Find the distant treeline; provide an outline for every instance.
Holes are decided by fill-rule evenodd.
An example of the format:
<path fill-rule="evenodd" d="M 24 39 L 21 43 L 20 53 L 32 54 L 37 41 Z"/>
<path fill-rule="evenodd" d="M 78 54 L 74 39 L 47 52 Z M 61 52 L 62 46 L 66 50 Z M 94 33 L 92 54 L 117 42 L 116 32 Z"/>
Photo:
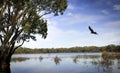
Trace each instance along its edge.
<path fill-rule="evenodd" d="M 28 53 L 66 53 L 79 52 L 100 52 L 104 51 L 113 52 L 120 52 L 120 45 L 110 45 L 106 46 L 99 47 L 95 46 L 91 46 L 79 47 L 63 48 L 41 48 L 37 49 L 39 48 L 34 49 L 28 48 L 22 48 L 24 47 L 18 48 L 15 52 L 15 53 L 19 53 L 19 54 L 23 53 L 27 54 Z"/>

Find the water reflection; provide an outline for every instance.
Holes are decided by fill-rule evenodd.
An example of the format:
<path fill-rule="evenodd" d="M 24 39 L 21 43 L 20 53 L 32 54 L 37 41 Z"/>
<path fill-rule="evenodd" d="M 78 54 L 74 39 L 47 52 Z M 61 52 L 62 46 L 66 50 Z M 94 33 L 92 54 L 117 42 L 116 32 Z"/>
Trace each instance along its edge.
<path fill-rule="evenodd" d="M 112 65 L 114 65 L 114 62 L 111 60 L 113 59 L 107 58 L 108 59 L 102 58 L 101 64 L 103 68 L 103 71 L 107 73 L 112 73 L 113 67 L 112 69 Z"/>
<path fill-rule="evenodd" d="M 113 68 L 111 67 L 115 64 L 114 63 L 111 59 L 105 60 L 106 59 L 103 59 L 99 60 L 93 60 L 91 61 L 92 65 L 94 65 L 98 67 L 98 72 L 100 67 L 103 71 L 103 72 L 108 73 L 112 73 Z"/>
<path fill-rule="evenodd" d="M 61 60 L 61 58 L 57 56 L 54 58 L 54 63 L 57 65 L 59 65 Z"/>
<path fill-rule="evenodd" d="M 25 61 L 30 59 L 31 58 L 19 57 L 17 58 L 13 58 L 12 57 L 11 62 L 20 62 Z"/>
<path fill-rule="evenodd" d="M 53 54 L 51 54 L 48 58 L 48 55 L 39 55 L 37 56 L 33 55 L 36 57 L 30 57 L 18 58 L 20 57 L 16 58 L 13 58 L 11 61 L 11 67 L 12 73 L 27 73 L 25 72 L 32 73 L 90 73 L 88 72 L 95 73 L 120 73 L 120 59 L 114 59 L 110 58 L 106 59 L 101 57 L 101 55 L 90 55 L 92 54 L 88 55 L 89 54 L 81 55 L 82 54 L 74 55 L 74 54 L 69 56 L 65 54 L 63 55 L 57 54 L 59 55 Z M 27 64 L 28 66 L 25 65 Z"/>
<path fill-rule="evenodd" d="M 120 69 L 120 59 L 118 59 L 118 69 Z"/>
<path fill-rule="evenodd" d="M 44 59 L 43 58 L 41 55 L 39 58 L 40 62 Z"/>
<path fill-rule="evenodd" d="M 73 56 L 73 61 L 76 65 L 77 63 L 79 60 L 78 61 L 79 57 L 80 56 L 75 56 L 74 58 Z"/>

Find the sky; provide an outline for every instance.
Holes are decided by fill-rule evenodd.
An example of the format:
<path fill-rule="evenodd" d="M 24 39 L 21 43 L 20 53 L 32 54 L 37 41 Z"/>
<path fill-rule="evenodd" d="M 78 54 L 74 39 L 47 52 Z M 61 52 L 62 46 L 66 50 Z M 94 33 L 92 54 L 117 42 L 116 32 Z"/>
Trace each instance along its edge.
<path fill-rule="evenodd" d="M 45 16 L 43 17 L 48 20 L 48 34 L 46 39 L 42 39 L 41 36 L 37 35 L 36 34 L 37 41 L 34 41 L 30 40 L 29 42 L 25 42 L 23 46 L 23 47 L 34 48 L 61 48 L 65 47 L 66 48 L 78 46 L 105 46 L 111 44 L 119 45 L 120 43 L 120 0 L 68 0 L 68 6 L 66 10 L 63 15 L 55 16 L 53 16 L 53 14 Z M 91 34 L 88 28 L 88 26 L 91 26 L 92 29 L 98 33 L 98 35 Z"/>

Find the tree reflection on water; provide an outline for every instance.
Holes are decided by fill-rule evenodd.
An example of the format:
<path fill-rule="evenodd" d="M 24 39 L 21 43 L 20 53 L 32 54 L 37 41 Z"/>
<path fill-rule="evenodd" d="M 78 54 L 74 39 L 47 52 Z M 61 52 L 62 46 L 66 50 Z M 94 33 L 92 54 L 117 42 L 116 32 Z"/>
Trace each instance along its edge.
<path fill-rule="evenodd" d="M 38 57 L 33 58 L 35 57 L 28 58 L 24 57 L 13 58 L 12 57 L 11 62 L 18 62 L 16 63 L 23 62 L 21 63 L 27 62 L 29 61 L 33 63 L 32 65 L 33 65 L 35 61 L 37 65 L 38 64 L 39 68 L 42 68 L 42 66 L 50 64 L 51 65 L 55 68 L 53 68 L 53 70 L 56 69 L 55 67 L 57 66 L 57 68 L 61 69 L 58 67 L 62 67 L 65 68 L 62 66 L 68 67 L 67 70 L 69 70 L 69 66 L 73 67 L 73 68 L 75 67 L 79 67 L 83 68 L 83 69 L 88 69 L 88 72 L 89 70 L 90 72 L 92 67 L 94 73 L 114 73 L 116 72 L 115 70 L 120 70 L 120 59 L 112 58 L 105 58 L 100 55 L 80 55 L 64 56 L 58 56 L 60 55 L 52 56 L 44 56 L 42 55 Z M 88 73 L 87 71 L 87 70 L 86 71 L 86 72 L 83 73 Z M 65 64 L 68 65 L 68 66 L 65 66 Z M 76 69 L 76 70 L 78 69 L 79 72 L 79 68 Z M 39 64 L 40 64 L 42 65 L 39 66 Z M 113 68 L 115 67 L 118 69 Z M 10 70 L 11 69 L 7 70 L 10 71 Z M 54 66 L 55 64 L 56 66 Z M 10 73 L 9 71 L 8 73 Z M 39 73 L 38 71 L 37 73 Z M 44 62 L 41 62 L 42 61 Z M 118 71 L 117 72 L 118 73 Z"/>
<path fill-rule="evenodd" d="M 118 69 L 120 69 L 120 59 L 118 59 Z"/>
<path fill-rule="evenodd" d="M 43 58 L 41 55 L 39 58 L 40 62 L 44 59 Z"/>
<path fill-rule="evenodd" d="M 20 57 L 16 58 L 11 58 L 11 62 L 20 62 L 25 61 L 31 59 L 29 58 L 23 57 Z"/>
<path fill-rule="evenodd" d="M 60 64 L 61 58 L 57 56 L 54 58 L 54 61 L 56 65 Z"/>
<path fill-rule="evenodd" d="M 73 56 L 73 61 L 76 65 L 78 61 L 79 63 L 79 56 L 75 56 L 74 58 Z"/>
<path fill-rule="evenodd" d="M 98 72 L 101 67 L 103 71 L 103 72 L 108 73 L 112 73 L 112 69 L 113 71 L 112 66 L 113 64 L 114 66 L 114 63 L 112 59 L 106 59 L 108 60 L 101 58 L 101 60 L 96 60 L 98 59 L 94 60 L 91 61 L 92 65 L 94 65 L 98 67 Z"/>

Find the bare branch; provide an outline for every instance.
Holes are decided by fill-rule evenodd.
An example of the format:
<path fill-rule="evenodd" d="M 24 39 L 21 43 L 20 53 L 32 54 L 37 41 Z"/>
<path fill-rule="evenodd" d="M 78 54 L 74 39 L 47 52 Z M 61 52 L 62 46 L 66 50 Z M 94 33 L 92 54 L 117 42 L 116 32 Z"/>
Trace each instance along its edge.
<path fill-rule="evenodd" d="M 6 7 L 6 5 L 4 5 L 1 7 L 0 14 L 0 18 L 1 20 L 2 16 L 5 11 Z"/>
<path fill-rule="evenodd" d="M 11 25 L 11 27 L 9 31 L 7 33 L 6 31 L 5 41 L 4 39 L 4 44 L 6 44 L 14 33 L 15 28 L 14 30 L 17 20 L 16 22 L 16 18 L 17 16 L 19 11 L 15 11 L 15 13 L 12 19 L 12 22 L 10 23 Z"/>
<path fill-rule="evenodd" d="M 2 25 L 4 26 L 0 25 L 0 29 L 5 28 L 11 26 L 11 24 L 7 24 L 9 25 Z"/>
<path fill-rule="evenodd" d="M 16 20 L 20 20 L 21 17 L 25 15 L 26 15 L 27 11 L 28 13 L 29 8 L 26 9 L 21 13 L 20 14 L 17 18 Z"/>
<path fill-rule="evenodd" d="M 15 41 L 19 35 L 20 35 L 23 30 L 23 29 L 18 30 L 17 28 L 16 31 L 13 37 L 10 42 L 12 45 L 14 41 L 15 43 Z"/>
<path fill-rule="evenodd" d="M 32 13 L 32 11 L 31 11 L 28 16 L 28 18 L 26 18 L 24 17 L 28 14 L 24 14 L 22 19 L 23 21 L 19 24 L 22 24 L 24 26 L 30 18 L 30 17 Z"/>
<path fill-rule="evenodd" d="M 51 13 L 52 12 L 46 12 L 39 17 L 39 18 L 43 17 L 43 16 Z"/>
<path fill-rule="evenodd" d="M 22 41 L 22 43 L 14 48 L 12 49 L 11 53 L 13 54 L 17 48 L 21 47 L 24 43 L 24 41 Z"/>
<path fill-rule="evenodd" d="M 0 40 L 2 44 L 3 42 L 2 36 L 3 37 L 4 36 L 0 35 Z"/>
<path fill-rule="evenodd" d="M 24 44 L 24 40 L 20 45 L 17 46 L 13 49 L 16 49 L 20 47 Z"/>

